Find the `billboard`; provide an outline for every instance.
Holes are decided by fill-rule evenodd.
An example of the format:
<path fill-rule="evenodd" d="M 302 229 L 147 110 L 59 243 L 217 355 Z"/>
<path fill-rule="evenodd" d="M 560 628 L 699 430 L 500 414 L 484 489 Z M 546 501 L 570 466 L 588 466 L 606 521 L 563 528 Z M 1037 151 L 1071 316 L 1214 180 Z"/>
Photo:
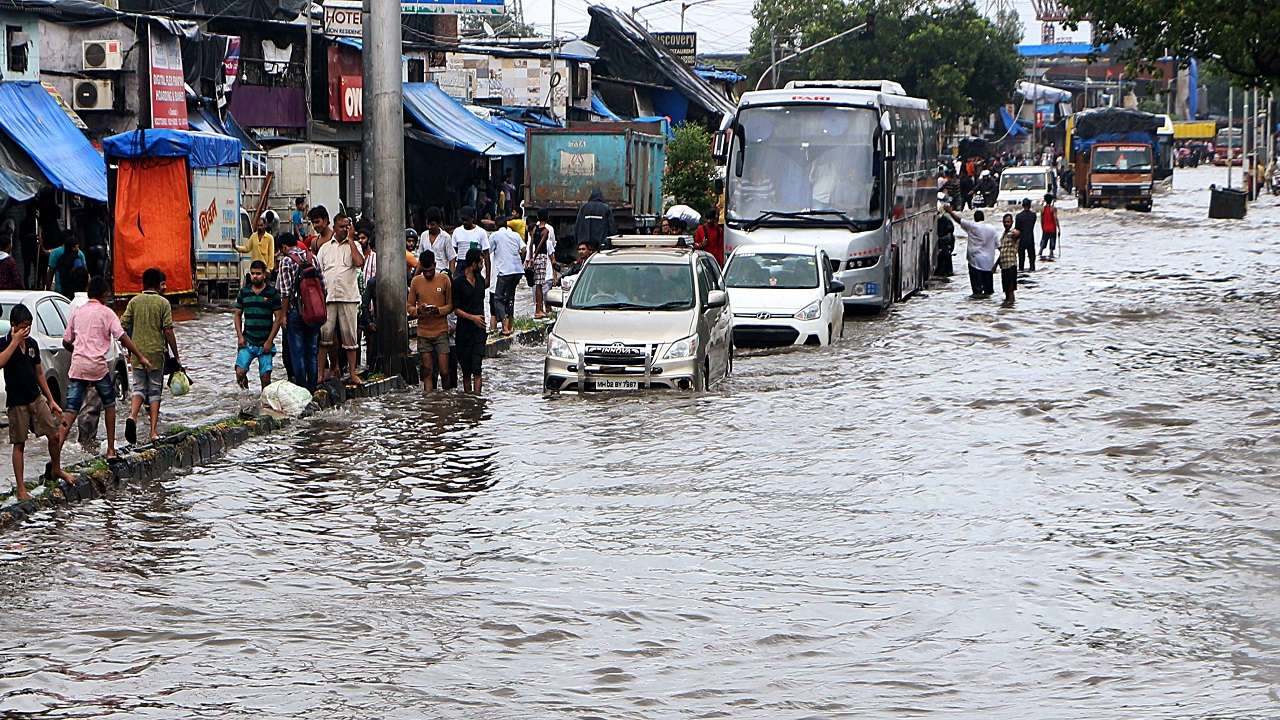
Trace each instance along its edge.
<path fill-rule="evenodd" d="M 695 64 L 696 50 L 696 32 L 652 32 L 653 37 L 679 60 L 686 65 L 691 67 Z"/>
<path fill-rule="evenodd" d="M 362 2 L 358 0 L 326 0 L 323 4 L 324 16 L 323 30 L 325 35 L 331 37 L 341 37 L 362 38 Z"/>
<path fill-rule="evenodd" d="M 480 14 L 499 15 L 505 13 L 505 0 L 401 0 L 402 14 Z"/>
<path fill-rule="evenodd" d="M 181 53 L 177 37 L 164 30 L 156 24 L 151 24 L 148 31 L 149 93 L 152 128 L 185 130 L 189 128 L 188 122 L 184 72 Z"/>

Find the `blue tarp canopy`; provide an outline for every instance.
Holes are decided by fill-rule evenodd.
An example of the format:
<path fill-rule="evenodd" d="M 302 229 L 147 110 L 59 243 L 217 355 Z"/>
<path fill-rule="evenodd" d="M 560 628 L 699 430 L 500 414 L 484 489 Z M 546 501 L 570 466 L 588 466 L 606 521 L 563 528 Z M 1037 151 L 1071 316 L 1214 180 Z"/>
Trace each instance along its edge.
<path fill-rule="evenodd" d="M 591 112 L 597 115 L 616 121 L 622 120 L 622 118 L 614 113 L 605 103 L 598 93 L 593 93 L 591 100 Z"/>
<path fill-rule="evenodd" d="M 746 76 L 731 70 L 722 69 L 711 66 L 694 66 L 694 72 L 705 80 L 725 82 L 733 84 L 746 80 Z"/>
<path fill-rule="evenodd" d="M 1095 53 L 1105 53 L 1108 49 L 1108 45 L 1095 46 L 1089 43 L 1054 43 L 1050 44 L 1030 45 L 1017 45 L 1018 54 L 1023 57 L 1051 57 L 1086 56 Z"/>
<path fill-rule="evenodd" d="M 157 129 L 131 131 L 111 136 L 102 141 L 107 156 L 111 158 L 170 157 L 185 157 L 192 168 L 205 168 L 240 164 L 242 146 L 239 140 L 225 135 L 191 131 Z"/>
<path fill-rule="evenodd" d="M 241 127 L 235 121 L 233 117 L 228 113 L 225 119 L 220 119 L 215 111 L 203 106 L 198 106 L 193 108 L 189 107 L 188 119 L 190 128 L 199 132 L 230 136 L 240 141 L 244 150 L 253 151 L 260 150 L 261 146 Z"/>
<path fill-rule="evenodd" d="M 53 98 L 38 82 L 0 82 L 0 128 L 31 157 L 53 186 L 66 192 L 103 202 L 107 200 L 106 166 L 101 156 Z"/>
<path fill-rule="evenodd" d="M 418 125 L 430 135 L 450 147 L 489 156 L 524 155 L 524 143 L 475 115 L 433 83 L 404 83 L 403 88 L 403 102 L 406 111 Z"/>
<path fill-rule="evenodd" d="M 1027 132 L 1013 117 L 1003 105 L 998 111 L 999 116 L 1007 131 L 1008 137 L 1016 137 Z"/>

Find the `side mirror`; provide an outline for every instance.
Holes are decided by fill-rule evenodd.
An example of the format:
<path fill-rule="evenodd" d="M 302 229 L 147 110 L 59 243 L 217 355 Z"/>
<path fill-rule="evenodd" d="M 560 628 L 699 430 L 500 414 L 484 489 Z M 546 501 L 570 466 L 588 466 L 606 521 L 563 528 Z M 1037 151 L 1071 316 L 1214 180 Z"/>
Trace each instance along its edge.
<path fill-rule="evenodd" d="M 726 291 L 720 290 L 711 290 L 708 294 L 708 299 L 706 305 L 706 309 L 718 308 L 725 307 L 728 303 L 728 296 Z"/>
<path fill-rule="evenodd" d="M 564 291 L 559 288 L 551 288 L 546 294 L 545 302 L 549 307 L 561 308 L 564 304 Z"/>
<path fill-rule="evenodd" d="M 829 288 L 829 293 L 839 294 L 843 295 L 846 291 L 846 287 L 842 281 L 834 279 L 830 281 Z"/>

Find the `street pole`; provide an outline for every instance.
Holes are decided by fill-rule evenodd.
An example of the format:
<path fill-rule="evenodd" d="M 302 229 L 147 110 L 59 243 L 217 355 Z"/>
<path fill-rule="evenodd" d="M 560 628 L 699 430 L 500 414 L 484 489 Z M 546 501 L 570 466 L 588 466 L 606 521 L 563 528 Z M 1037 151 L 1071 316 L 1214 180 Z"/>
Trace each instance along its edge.
<path fill-rule="evenodd" d="M 777 89 L 777 67 L 790 60 L 813 51 L 819 48 L 853 33 L 867 29 L 869 34 L 873 23 L 875 14 L 873 12 L 868 14 L 866 22 L 850 28 L 774 61 L 759 78 L 755 90 L 759 90 L 765 76 L 772 72 L 773 76 L 772 88 Z M 773 42 L 771 37 L 771 59 L 773 56 Z"/>
<path fill-rule="evenodd" d="M 771 29 L 770 34 L 770 54 L 771 64 L 769 70 L 772 70 L 771 88 L 776 88 L 778 83 L 778 74 L 777 67 L 778 63 L 777 56 L 777 51 L 776 34 Z M 762 73 L 761 78 L 768 74 L 768 70 L 766 73 Z M 759 89 L 759 81 L 756 88 Z"/>
<path fill-rule="evenodd" d="M 379 344 L 387 376 L 404 375 L 410 381 L 416 381 L 416 368 L 408 362 L 407 291 L 406 265 L 404 255 L 404 140 L 401 65 L 401 9 L 399 0 L 363 0 L 363 96 L 362 151 L 372 172 L 365 180 L 369 187 L 377 259 L 376 312 Z"/>
<path fill-rule="evenodd" d="M 309 143 L 312 139 L 312 61 L 312 5 L 311 0 L 306 0 L 305 5 L 306 24 L 305 31 L 304 80 L 304 100 L 306 107 L 306 118 L 307 126 L 305 130 L 305 138 Z"/>
<path fill-rule="evenodd" d="M 1228 142 L 1226 154 L 1228 172 L 1227 175 L 1227 188 L 1232 189 L 1232 152 L 1233 148 L 1234 92 L 1234 87 L 1229 85 L 1228 100 L 1228 123 L 1227 127 L 1228 133 Z"/>

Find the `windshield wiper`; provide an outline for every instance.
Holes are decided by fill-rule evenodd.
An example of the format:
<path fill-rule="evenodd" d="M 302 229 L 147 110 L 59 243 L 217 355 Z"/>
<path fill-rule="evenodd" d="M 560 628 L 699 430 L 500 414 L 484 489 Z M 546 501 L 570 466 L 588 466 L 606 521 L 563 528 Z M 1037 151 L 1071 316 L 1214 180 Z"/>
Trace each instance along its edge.
<path fill-rule="evenodd" d="M 818 217 L 829 216 L 837 218 L 852 231 L 866 230 L 871 221 L 859 221 L 852 218 L 844 211 L 832 209 L 807 209 L 793 212 L 779 211 L 765 211 L 753 219 L 743 224 L 743 229 L 748 232 L 757 228 L 765 221 L 771 218 L 801 219 L 808 217 Z"/>
<path fill-rule="evenodd" d="M 589 310 L 632 309 L 646 310 L 651 308 L 646 306 L 623 302 L 613 302 L 609 303 L 603 303 L 584 306 L 576 309 Z"/>
<path fill-rule="evenodd" d="M 675 301 L 670 301 L 654 306 L 646 308 L 652 310 L 663 310 L 677 308 L 687 308 L 692 304 L 687 300 L 673 300 Z"/>

